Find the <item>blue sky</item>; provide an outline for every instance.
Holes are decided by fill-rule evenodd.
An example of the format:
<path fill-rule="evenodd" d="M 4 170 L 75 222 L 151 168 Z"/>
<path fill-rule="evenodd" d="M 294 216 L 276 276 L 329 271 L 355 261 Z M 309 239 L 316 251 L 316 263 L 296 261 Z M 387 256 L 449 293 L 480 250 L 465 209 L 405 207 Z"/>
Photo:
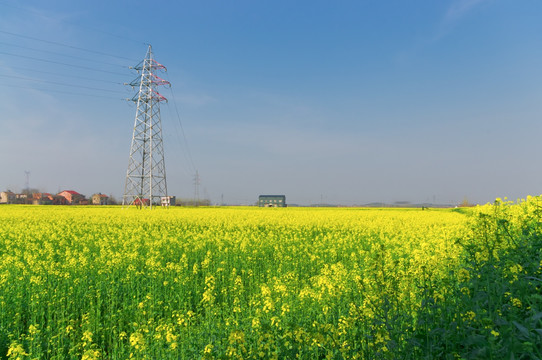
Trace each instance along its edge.
<path fill-rule="evenodd" d="M 321 202 L 347 205 L 396 201 L 458 203 L 466 197 L 472 202 L 483 203 L 506 196 L 512 200 L 542 193 L 541 141 L 542 118 L 542 3 L 538 1 L 471 0 L 369 1 L 184 1 L 153 3 L 138 1 L 31 1 L 0 0 L 0 187 L 19 191 L 25 184 L 25 170 L 30 170 L 30 185 L 50 192 L 71 188 L 89 196 L 96 191 L 122 197 L 135 111 L 134 105 L 122 99 L 133 96 L 133 90 L 121 84 L 137 77 L 128 67 L 137 64 L 145 55 L 147 42 L 152 44 L 156 59 L 167 66 L 172 88 L 160 91 L 171 101 L 161 106 L 169 193 L 182 197 L 194 197 L 193 177 L 197 168 L 201 178 L 200 196 L 233 204 L 254 203 L 259 194 L 285 194 L 289 203 L 308 204 Z M 187 150 L 176 113 L 178 109 L 188 145 Z"/>

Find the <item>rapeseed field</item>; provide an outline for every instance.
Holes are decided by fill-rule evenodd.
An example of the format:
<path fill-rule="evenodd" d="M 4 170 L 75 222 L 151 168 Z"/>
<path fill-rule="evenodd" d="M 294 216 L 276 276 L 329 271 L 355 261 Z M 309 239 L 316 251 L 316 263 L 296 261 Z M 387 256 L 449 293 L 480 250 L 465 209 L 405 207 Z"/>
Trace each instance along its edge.
<path fill-rule="evenodd" d="M 19 359 L 394 359 L 542 358 L 542 296 L 540 199 L 536 197 L 514 204 L 498 200 L 495 204 L 466 209 L 444 209 L 266 208 L 179 208 L 147 210 L 96 207 L 0 206 L 0 358 Z"/>

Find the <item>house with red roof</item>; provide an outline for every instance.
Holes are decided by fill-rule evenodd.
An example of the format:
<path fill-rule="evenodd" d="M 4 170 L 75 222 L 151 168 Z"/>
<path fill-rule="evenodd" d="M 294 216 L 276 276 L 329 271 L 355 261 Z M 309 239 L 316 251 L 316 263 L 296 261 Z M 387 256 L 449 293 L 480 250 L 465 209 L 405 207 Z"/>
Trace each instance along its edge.
<path fill-rule="evenodd" d="M 71 190 L 65 190 L 57 194 L 63 197 L 66 199 L 66 203 L 71 205 L 88 203 L 85 198 L 85 196 L 75 191 Z"/>
<path fill-rule="evenodd" d="M 146 198 L 142 199 L 141 198 L 137 198 L 133 201 L 133 205 L 140 207 L 143 206 L 149 206 L 150 204 L 150 200 Z"/>

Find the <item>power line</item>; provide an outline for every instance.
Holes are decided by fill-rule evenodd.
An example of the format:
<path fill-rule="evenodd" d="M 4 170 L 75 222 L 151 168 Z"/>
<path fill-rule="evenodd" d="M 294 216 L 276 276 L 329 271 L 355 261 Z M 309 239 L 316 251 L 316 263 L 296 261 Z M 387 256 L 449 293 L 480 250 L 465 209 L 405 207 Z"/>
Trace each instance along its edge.
<path fill-rule="evenodd" d="M 186 149 L 190 163 L 192 167 L 192 169 L 197 171 L 197 169 L 194 163 L 190 150 L 184 129 L 178 109 L 176 100 L 172 89 L 170 85 L 170 90 L 172 97 L 173 102 L 177 117 L 177 118 L 186 147 Z M 166 72 L 166 78 L 167 76 L 169 81 L 169 77 Z"/>
<path fill-rule="evenodd" d="M 187 167 L 183 166 L 181 167 L 185 174 L 190 176 L 193 169 L 188 170 L 189 167 L 190 169 L 191 163 L 189 157 L 188 157 L 186 149 L 181 138 L 181 136 L 178 129 L 177 123 L 173 123 L 174 126 L 173 126 L 178 143 L 180 147 L 181 152 L 186 162 L 187 166 Z M 172 120 L 174 117 L 171 108 L 168 101 L 168 103 L 166 103 L 169 116 Z"/>
<path fill-rule="evenodd" d="M 87 52 L 101 55 L 106 56 L 122 59 L 132 61 L 130 62 L 135 62 L 134 60 L 126 57 L 114 55 L 102 52 L 75 46 L 53 41 L 42 39 L 37 38 L 25 35 L 13 33 L 8 31 L 0 30 L 0 33 L 8 34 L 9 35 L 32 40 L 56 45 Z"/>
<path fill-rule="evenodd" d="M 38 49 L 26 46 L 13 44 L 2 42 L 0 42 L 0 44 L 16 47 L 26 49 L 33 51 L 45 53 L 62 56 L 85 61 L 90 61 L 94 63 L 99 63 L 117 67 L 123 67 L 125 68 L 127 66 L 96 60 L 92 60 L 87 58 L 70 55 L 46 50 Z"/>
<path fill-rule="evenodd" d="M 92 68 L 84 66 L 77 65 L 64 63 L 56 61 L 44 59 L 33 57 L 3 52 L 0 51 L 0 54 L 23 58 L 50 63 L 53 63 L 66 66 L 88 70 L 106 73 L 124 76 L 124 74 L 119 73 L 110 71 Z"/>
<path fill-rule="evenodd" d="M 90 87 L 79 85 L 69 84 L 52 81 L 30 78 L 20 77 L 22 76 L 8 75 L 0 74 L 0 77 L 4 77 L 20 79 L 22 80 L 39 82 L 52 84 L 56 85 L 72 87 L 88 89 L 93 90 L 103 91 L 110 92 L 118 93 L 118 91 L 106 89 Z"/>
<path fill-rule="evenodd" d="M 98 79 L 94 78 L 84 77 L 73 75 L 64 74 L 53 72 L 44 71 L 33 68 L 29 68 L 16 66 L 10 66 L 10 69 L 13 69 L 26 71 L 35 72 L 43 74 L 56 75 L 54 76 L 68 77 L 72 78 L 92 81 L 99 82 L 115 84 L 120 85 L 124 85 L 124 83 L 117 82 L 108 80 Z"/>
<path fill-rule="evenodd" d="M 47 92 L 51 92 L 65 94 L 80 96 L 94 97 L 99 98 L 104 98 L 112 100 L 119 100 L 126 101 L 126 99 L 124 98 L 114 98 L 110 96 L 97 95 L 93 94 L 77 93 L 69 91 L 56 90 L 39 88 L 28 86 L 17 85 L 13 85 L 2 83 L 0 83 L 0 86 L 4 87 L 15 88 L 27 89 L 31 90 Z"/>

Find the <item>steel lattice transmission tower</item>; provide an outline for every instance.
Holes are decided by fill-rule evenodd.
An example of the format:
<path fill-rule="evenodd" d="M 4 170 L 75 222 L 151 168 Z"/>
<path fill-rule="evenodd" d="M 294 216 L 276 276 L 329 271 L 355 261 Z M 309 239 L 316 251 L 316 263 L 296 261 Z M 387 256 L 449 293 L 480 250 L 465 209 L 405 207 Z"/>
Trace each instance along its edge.
<path fill-rule="evenodd" d="M 160 204 L 161 197 L 167 197 L 167 189 L 160 110 L 160 102 L 168 100 L 155 89 L 161 85 L 170 85 L 170 83 L 157 75 L 157 71 L 167 71 L 165 67 L 154 60 L 151 46 L 149 45 L 145 59 L 134 68 L 141 75 L 130 84 L 133 87 L 139 86 L 139 91 L 131 100 L 137 103 L 137 107 L 125 184 L 123 199 L 123 205 L 150 206 Z"/>

